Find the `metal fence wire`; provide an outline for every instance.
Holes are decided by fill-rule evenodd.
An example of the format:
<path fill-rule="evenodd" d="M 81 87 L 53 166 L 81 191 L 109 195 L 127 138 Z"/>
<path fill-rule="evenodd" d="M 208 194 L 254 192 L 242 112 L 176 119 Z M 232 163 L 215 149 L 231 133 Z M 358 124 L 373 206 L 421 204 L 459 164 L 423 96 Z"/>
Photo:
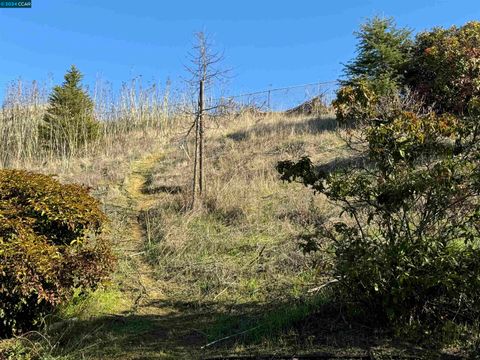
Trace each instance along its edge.
<path fill-rule="evenodd" d="M 208 101 L 209 105 L 218 109 L 222 112 L 233 112 L 237 113 L 245 110 L 259 112 L 291 112 L 304 110 L 307 108 L 314 111 L 315 107 L 330 107 L 331 103 L 334 99 L 338 85 L 338 81 L 328 81 L 277 88 L 272 88 L 260 91 L 212 99 Z"/>

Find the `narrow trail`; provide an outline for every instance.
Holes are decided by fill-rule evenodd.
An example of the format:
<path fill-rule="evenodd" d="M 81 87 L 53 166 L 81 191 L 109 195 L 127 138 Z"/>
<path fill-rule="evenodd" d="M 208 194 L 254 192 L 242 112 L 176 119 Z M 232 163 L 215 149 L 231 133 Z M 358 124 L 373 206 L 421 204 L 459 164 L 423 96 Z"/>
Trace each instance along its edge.
<path fill-rule="evenodd" d="M 123 189 L 126 196 L 132 205 L 133 214 L 130 220 L 131 242 L 132 248 L 136 251 L 131 255 L 132 265 L 138 273 L 137 280 L 140 286 L 140 292 L 137 296 L 134 306 L 130 313 L 145 315 L 162 315 L 170 313 L 171 309 L 147 305 L 149 304 L 160 303 L 167 299 L 160 290 L 156 280 L 153 276 L 153 270 L 143 257 L 145 244 L 144 240 L 146 235 L 141 223 L 140 218 L 141 213 L 150 209 L 156 205 L 160 200 L 156 194 L 147 194 L 145 190 L 148 176 L 151 175 L 154 168 L 164 157 L 163 153 L 154 153 L 132 163 L 130 172 L 124 180 Z"/>
<path fill-rule="evenodd" d="M 199 359 L 204 355 L 198 355 L 201 345 L 205 344 L 205 336 L 195 328 L 203 320 L 203 315 L 178 306 L 174 298 L 164 293 L 165 284 L 155 276 L 155 269 L 146 258 L 146 243 L 147 235 L 142 217 L 148 211 L 160 206 L 165 199 L 162 193 L 148 191 L 150 177 L 156 173 L 161 162 L 165 160 L 168 148 L 164 146 L 161 150 L 148 155 L 130 164 L 130 169 L 119 188 L 121 195 L 120 201 L 126 210 L 127 232 L 124 236 L 128 240 L 124 248 L 119 249 L 124 262 L 126 277 L 123 281 L 122 289 L 124 297 L 128 304 L 126 308 L 114 316 L 114 322 L 109 322 L 112 336 L 107 345 L 102 351 L 109 353 L 109 358 L 126 360 L 141 359 Z"/>

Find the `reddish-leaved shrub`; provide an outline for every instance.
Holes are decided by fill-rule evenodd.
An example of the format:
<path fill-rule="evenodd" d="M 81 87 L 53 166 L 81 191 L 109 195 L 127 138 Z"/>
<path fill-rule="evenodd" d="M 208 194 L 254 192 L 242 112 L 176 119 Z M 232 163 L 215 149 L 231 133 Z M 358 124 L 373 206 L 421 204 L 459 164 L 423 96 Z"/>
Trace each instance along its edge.
<path fill-rule="evenodd" d="M 103 226 L 107 219 L 96 199 L 89 195 L 87 188 L 72 184 L 62 184 L 50 176 L 25 171 L 0 169 L 0 336 L 7 336 L 25 331 L 36 325 L 41 317 L 69 298 L 75 288 L 88 289 L 93 288 L 106 278 L 112 268 L 113 258 L 108 241 L 102 234 Z"/>

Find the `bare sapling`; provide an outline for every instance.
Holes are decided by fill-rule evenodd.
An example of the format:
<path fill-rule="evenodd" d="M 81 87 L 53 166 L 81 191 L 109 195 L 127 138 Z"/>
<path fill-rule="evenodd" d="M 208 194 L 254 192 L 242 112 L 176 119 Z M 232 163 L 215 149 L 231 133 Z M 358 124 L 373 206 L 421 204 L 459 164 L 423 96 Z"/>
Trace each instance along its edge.
<path fill-rule="evenodd" d="M 220 106 L 206 100 L 206 93 L 211 92 L 215 84 L 222 79 L 225 78 L 228 71 L 219 69 L 219 64 L 223 59 L 223 54 L 213 50 L 213 46 L 207 34 L 203 32 L 199 32 L 195 34 L 195 43 L 193 50 L 190 54 L 190 65 L 185 67 L 191 76 L 188 85 L 193 89 L 196 102 L 193 107 L 193 111 L 191 114 L 194 118 L 186 137 L 195 129 L 195 145 L 193 164 L 192 191 L 191 205 L 192 209 L 196 209 L 201 205 L 206 186 L 205 173 L 205 121 L 209 113 Z"/>

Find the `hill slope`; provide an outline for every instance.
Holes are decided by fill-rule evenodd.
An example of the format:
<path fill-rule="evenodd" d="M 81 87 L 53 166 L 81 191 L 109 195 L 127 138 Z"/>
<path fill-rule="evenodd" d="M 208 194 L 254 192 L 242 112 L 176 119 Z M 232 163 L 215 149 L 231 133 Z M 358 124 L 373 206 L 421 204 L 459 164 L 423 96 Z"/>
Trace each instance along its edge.
<path fill-rule="evenodd" d="M 292 354 L 319 352 L 356 357 L 370 357 L 374 354 L 399 352 L 386 335 L 345 320 L 341 310 L 329 305 L 327 292 L 307 292 L 328 280 L 323 270 L 328 264 L 328 254 L 304 255 L 297 244 L 303 234 L 310 234 L 319 223 L 337 216 L 334 206 L 299 185 L 285 184 L 279 181 L 275 168 L 276 161 L 310 155 L 315 162 L 332 164 L 349 155 L 331 118 L 291 117 L 274 114 L 260 118 L 247 116 L 210 122 L 207 130 L 206 191 L 203 209 L 195 212 L 189 211 L 192 165 L 188 154 L 192 147 L 183 137 L 184 132 L 177 130 L 147 146 L 132 136 L 130 145 L 108 160 L 80 159 L 66 168 L 49 168 L 48 172 L 59 172 L 63 181 L 80 181 L 92 186 L 94 194 L 100 198 L 111 221 L 111 235 L 118 258 L 118 268 L 110 284 L 85 297 L 79 295 L 57 314 L 65 320 L 54 322 L 43 336 L 30 335 L 28 341 L 17 343 L 17 355 L 25 351 L 46 359 L 191 359 L 208 358 L 222 354 Z"/>

